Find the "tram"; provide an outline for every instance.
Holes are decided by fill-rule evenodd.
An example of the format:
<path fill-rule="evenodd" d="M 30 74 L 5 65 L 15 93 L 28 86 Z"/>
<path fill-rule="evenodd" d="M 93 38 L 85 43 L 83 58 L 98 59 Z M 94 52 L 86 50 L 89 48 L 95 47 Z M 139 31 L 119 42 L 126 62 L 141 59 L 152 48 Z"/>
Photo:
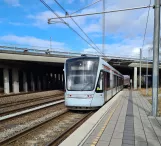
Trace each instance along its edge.
<path fill-rule="evenodd" d="M 92 57 L 82 56 L 82 57 L 67 59 L 65 64 L 64 64 L 65 86 L 65 104 L 68 109 L 75 110 L 92 110 L 97 109 L 103 105 L 111 98 L 121 90 L 123 89 L 123 80 L 124 78 L 122 74 L 111 66 L 105 61 L 100 57 Z"/>

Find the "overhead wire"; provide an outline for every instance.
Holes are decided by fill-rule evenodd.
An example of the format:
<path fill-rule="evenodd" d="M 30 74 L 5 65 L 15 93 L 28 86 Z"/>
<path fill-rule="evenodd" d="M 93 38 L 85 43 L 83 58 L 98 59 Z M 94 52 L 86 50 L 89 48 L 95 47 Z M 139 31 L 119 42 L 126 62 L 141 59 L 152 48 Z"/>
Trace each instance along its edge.
<path fill-rule="evenodd" d="M 81 17 L 95 15 L 99 15 L 105 13 L 111 13 L 120 12 L 129 11 L 143 9 L 149 8 L 154 6 L 150 5 L 150 7 L 148 4 L 148 6 L 144 6 L 129 8 L 122 9 L 112 10 L 100 12 L 96 12 L 83 14 L 72 15 L 64 16 L 59 17 L 62 18 L 66 18 L 73 17 L 71 18 L 77 17 Z M 49 20 L 55 19 L 59 19 L 57 18 L 50 18 Z"/>
<path fill-rule="evenodd" d="M 85 9 L 92 6 L 93 5 L 103 0 L 98 0 L 94 2 L 84 7 L 83 7 L 72 13 L 69 15 L 72 15 Z"/>
<path fill-rule="evenodd" d="M 82 10 L 92 5 L 93 5 L 98 2 L 102 0 L 99 0 L 85 7 L 78 10 L 73 13 L 72 12 L 70 16 L 67 11 L 55 0 L 54 0 L 66 13 L 67 15 L 64 17 L 56 16 L 59 18 L 50 18 L 49 20 L 55 19 L 70 18 L 72 18 L 70 19 L 74 20 L 73 17 L 80 17 L 85 16 L 96 15 L 108 13 L 120 12 L 125 11 L 137 10 L 142 9 L 149 8 L 147 18 L 145 30 L 143 40 L 142 49 L 144 46 L 146 33 L 147 31 L 147 27 L 149 18 L 150 8 L 154 6 L 152 5 L 151 4 L 151 0 L 150 0 L 150 4 L 148 6 L 144 6 L 129 8 L 114 10 L 100 12 L 90 13 L 84 14 L 72 15 L 76 13 L 77 13 L 77 12 Z M 79 26 L 78 24 L 78 27 L 82 30 L 80 31 L 84 32 Z M 83 37 L 83 41 L 84 39 L 87 43 L 87 39 L 86 41 Z M 67 26 L 69 27 L 69 23 Z M 97 52 L 99 51 L 95 49 Z M 97 49 L 101 50 L 98 48 L 97 48 Z M 39 0 L 42 1 L 44 0 Z M 77 25 L 76 22 L 75 24 Z M 74 21 L 72 21 L 74 22 L 76 21 Z M 81 37 L 82 39 L 82 36 Z M 88 43 L 89 45 L 89 42 Z M 91 47 L 91 44 L 90 45 Z M 92 47 L 93 49 L 93 46 Z"/>
<path fill-rule="evenodd" d="M 145 39 L 147 31 L 148 23 L 150 11 L 150 8 L 149 6 L 147 17 L 145 29 L 143 39 L 142 49 L 143 49 L 145 41 Z M 150 0 L 149 5 L 150 6 L 151 4 L 151 0 Z"/>
<path fill-rule="evenodd" d="M 94 45 L 92 45 L 84 38 L 74 29 L 68 24 L 67 23 L 67 22 L 63 20 L 65 19 L 60 18 L 60 16 L 47 4 L 44 0 L 40 0 L 51 12 L 55 14 L 58 18 L 59 19 L 65 24 L 74 32 L 83 40 L 88 44 L 95 50 L 99 53 L 101 54 L 101 52 L 100 52 L 94 47 L 92 46 Z"/>
<path fill-rule="evenodd" d="M 101 52 L 100 48 L 96 45 L 93 41 L 87 34 L 79 25 L 72 17 L 68 17 L 70 18 L 71 18 L 71 19 L 75 24 L 83 33 L 92 43 L 92 45 L 93 43 L 95 47 Z M 67 9 L 66 11 L 65 8 L 56 0 L 54 0 L 63 11 L 68 15 Z M 102 53 L 102 55 L 103 55 L 103 54 Z"/>

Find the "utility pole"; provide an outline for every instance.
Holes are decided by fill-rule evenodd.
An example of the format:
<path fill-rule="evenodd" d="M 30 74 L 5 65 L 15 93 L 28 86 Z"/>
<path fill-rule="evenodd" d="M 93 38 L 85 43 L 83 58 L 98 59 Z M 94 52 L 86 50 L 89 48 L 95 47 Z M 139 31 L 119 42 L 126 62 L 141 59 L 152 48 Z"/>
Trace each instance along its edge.
<path fill-rule="evenodd" d="M 158 106 L 158 81 L 159 77 L 158 79 L 159 71 L 159 48 L 160 32 L 160 0 L 155 0 L 154 13 L 154 28 L 153 45 L 153 73 L 152 90 L 152 115 L 156 117 L 157 116 Z"/>
<path fill-rule="evenodd" d="M 102 53 L 104 56 L 105 51 L 104 53 L 105 49 L 105 14 L 104 12 L 102 19 Z M 105 11 L 105 0 L 102 1 L 103 5 L 103 11 Z"/>
<path fill-rule="evenodd" d="M 141 90 L 141 67 L 142 55 L 142 49 L 140 47 L 140 70 L 139 83 L 139 87 Z"/>

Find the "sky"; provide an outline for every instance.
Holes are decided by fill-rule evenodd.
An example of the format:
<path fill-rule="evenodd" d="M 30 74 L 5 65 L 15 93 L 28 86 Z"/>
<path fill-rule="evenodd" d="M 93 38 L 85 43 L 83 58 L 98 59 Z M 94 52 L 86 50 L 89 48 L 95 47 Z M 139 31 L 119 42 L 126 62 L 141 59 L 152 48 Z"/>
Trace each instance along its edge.
<path fill-rule="evenodd" d="M 39 49 L 43 49 L 50 48 L 50 38 L 52 49 L 50 50 L 60 51 L 99 54 L 92 47 L 83 40 L 65 24 L 60 22 L 53 24 L 48 24 L 47 22 L 48 18 L 52 18 L 56 17 L 53 13 L 46 8 L 39 0 L 0 0 L 0 45 L 13 45 L 17 46 L 34 48 Z M 98 47 L 102 51 L 107 55 L 123 56 L 130 57 L 135 57 L 139 56 L 139 49 L 142 48 L 144 32 L 145 30 L 148 12 L 148 9 L 142 9 L 140 10 L 131 11 L 112 13 L 106 14 L 105 25 L 105 48 L 106 49 L 102 50 L 102 15 L 97 15 L 82 17 L 73 18 L 86 33 L 90 38 Z M 105 0 L 105 4 L 106 10 L 112 10 L 128 8 L 134 7 L 145 6 L 149 5 L 150 0 L 137 0 L 133 1 L 129 0 Z M 66 10 L 69 14 L 97 0 L 57 0 Z M 154 16 L 153 9 L 150 9 L 149 19 L 148 24 L 143 51 L 143 56 L 147 57 L 148 48 L 151 48 L 153 40 L 153 26 Z M 78 14 L 90 13 L 95 12 L 102 12 L 102 0 L 100 2 L 92 6 L 77 13 Z M 44 0 L 53 10 L 61 16 L 65 16 L 65 12 L 52 0 Z M 65 21 L 84 38 L 90 42 L 88 39 L 72 21 L 70 18 L 65 19 Z M 151 1 L 152 5 L 155 2 Z"/>

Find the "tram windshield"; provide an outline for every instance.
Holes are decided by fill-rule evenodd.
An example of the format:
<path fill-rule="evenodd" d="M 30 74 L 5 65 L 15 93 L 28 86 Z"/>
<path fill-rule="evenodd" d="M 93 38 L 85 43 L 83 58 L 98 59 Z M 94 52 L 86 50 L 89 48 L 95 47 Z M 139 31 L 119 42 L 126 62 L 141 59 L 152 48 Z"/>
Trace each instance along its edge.
<path fill-rule="evenodd" d="M 66 68 L 67 82 L 67 90 L 76 91 L 90 91 L 94 89 L 96 77 L 97 74 L 98 64 L 99 59 L 97 58 L 90 58 L 84 57 L 86 58 L 79 58 L 68 60 L 66 64 Z"/>

